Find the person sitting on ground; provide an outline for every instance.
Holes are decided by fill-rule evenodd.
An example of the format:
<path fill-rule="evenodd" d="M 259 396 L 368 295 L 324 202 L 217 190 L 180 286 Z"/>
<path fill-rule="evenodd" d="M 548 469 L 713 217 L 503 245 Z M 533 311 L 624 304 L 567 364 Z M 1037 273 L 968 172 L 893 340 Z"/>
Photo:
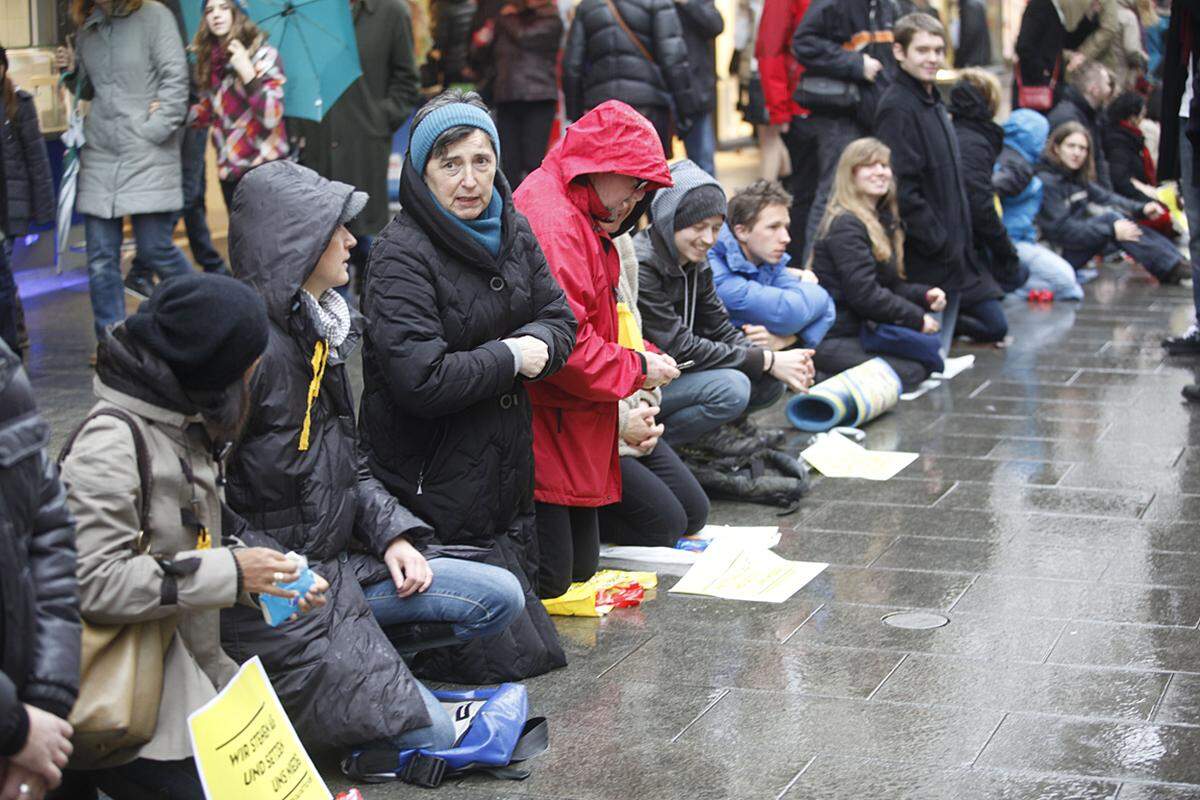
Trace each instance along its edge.
<path fill-rule="evenodd" d="M 366 204 L 366 195 L 289 161 L 277 161 L 249 171 L 238 185 L 230 227 L 230 258 L 236 275 L 262 294 L 271 323 L 267 347 L 250 385 L 250 408 L 243 436 L 228 465 L 227 502 L 250 526 L 242 540 L 301 555 L 330 582 L 328 607 L 303 625 L 272 627 L 251 609 L 233 608 L 221 614 L 225 651 L 240 662 L 259 655 L 302 740 L 319 749 L 351 748 L 376 740 L 398 748 L 444 748 L 454 744 L 453 725 L 433 695 L 413 678 L 396 648 L 407 654 L 502 632 L 525 607 L 519 580 L 503 568 L 437 556 L 428 549 L 435 533 L 387 492 L 366 466 L 355 434 L 353 401 L 346 363 L 361 343 L 362 320 L 335 289 L 349 282 L 347 263 L 355 240 L 345 226 Z M 352 684 L 358 689 L 348 696 L 340 687 Z"/>
<path fill-rule="evenodd" d="M 418 675 L 464 683 L 493 683 L 526 678 L 566 664 L 553 624 L 529 587 L 536 578 L 533 436 L 528 386 L 561 370 L 574 345 L 575 319 L 525 218 L 517 212 L 507 180 L 499 170 L 501 147 L 493 121 L 478 94 L 451 89 L 430 100 L 416 115 L 399 191 L 403 208 L 376 241 L 369 260 L 362 307 L 367 320 L 360 433 L 372 471 L 400 501 L 432 526 L 438 544 L 474 548 L 473 559 L 508 568 L 521 582 L 528 602 L 520 617 L 500 635 L 422 653 L 413 662 Z"/>
<path fill-rule="evenodd" d="M 28 788 L 23 797 L 40 800 L 46 791 L 57 788 L 72 750 L 72 729 L 67 719 L 77 696 L 80 671 L 80 627 L 78 589 L 75 576 L 75 532 L 57 470 L 46 450 L 51 428 L 37 412 L 33 389 L 17 355 L 0 339 L 0 520 L 0 546 L 6 554 L 0 580 L 0 650 L 4 655 L 0 670 L 0 797 L 21 797 L 21 786 Z"/>
<path fill-rule="evenodd" d="M 659 421 L 665 425 L 664 440 L 674 446 L 686 445 L 724 455 L 746 455 L 769 444 L 746 418 L 747 412 L 769 406 L 782 396 L 785 386 L 803 392 L 813 383 L 812 350 L 794 349 L 776 351 L 755 344 L 745 333 L 734 326 L 717 293 L 707 257 L 725 223 L 727 202 L 720 184 L 687 159 L 670 166 L 674 187 L 659 191 L 651 203 L 652 226 L 634 237 L 640 266 L 638 303 L 644 324 L 644 337 L 680 363 L 691 362 L 684 375 L 664 388 Z"/>
<path fill-rule="evenodd" d="M 1109 106 L 1102 138 L 1103 149 L 1110 168 L 1113 191 L 1127 198 L 1142 201 L 1156 199 L 1157 174 L 1155 164 L 1146 145 L 1145 137 L 1140 127 L 1146 112 L 1146 102 L 1144 96 L 1131 91 L 1119 95 Z"/>
<path fill-rule="evenodd" d="M 1160 216 L 1166 210 L 1160 203 L 1150 200 L 1133 200 L 1107 190 L 1096 181 L 1094 141 L 1086 128 L 1075 122 L 1067 122 L 1052 131 L 1046 145 L 1039 174 L 1044 186 L 1044 197 L 1038 220 L 1039 227 L 1046 241 L 1060 248 L 1064 258 L 1078 269 L 1111 246 L 1115 246 L 1144 267 L 1162 284 L 1173 285 L 1192 275 L 1190 265 L 1163 235 L 1137 225 L 1136 218 Z"/>
<path fill-rule="evenodd" d="M 959 147 L 972 228 L 972 241 L 964 274 L 960 312 L 955 333 L 981 343 L 1001 343 L 1007 335 L 1008 325 L 1001 302 L 1005 293 L 1014 291 L 1027 281 L 1028 275 L 1022 272 L 1019 256 L 1003 225 L 995 203 L 995 192 L 992 181 L 995 163 L 1003 147 L 1004 130 L 993 121 L 1001 99 L 1001 88 L 998 80 L 988 71 L 974 67 L 959 71 L 959 81 L 950 91 L 949 109 Z"/>
<path fill-rule="evenodd" d="M 590 579 L 598 567 L 599 537 L 598 508 L 619 502 L 623 494 L 618 448 L 619 402 L 640 389 L 656 389 L 680 375 L 672 359 L 651 349 L 643 353 L 619 345 L 618 311 L 614 295 L 621 266 L 607 227 L 621 224 L 652 188 L 672 184 L 657 132 L 647 119 L 621 101 L 605 101 L 578 119 L 514 195 L 517 206 L 525 213 L 578 323 L 577 341 L 565 366 L 556 374 L 532 387 L 538 546 L 540 550 L 537 584 L 541 597 L 558 597 L 574 581 Z"/>
<path fill-rule="evenodd" d="M 657 546 L 673 547 L 679 538 L 696 534 L 706 525 L 710 508 L 709 500 L 699 482 L 670 445 L 661 439 L 666 427 L 655 419 L 661 413 L 662 389 L 641 389 L 621 402 L 618 432 L 622 489 L 621 502 L 599 509 L 600 541 L 622 545 Z M 628 331 L 623 327 L 621 345 L 644 351 L 651 346 L 641 338 L 641 316 L 637 306 L 639 266 L 632 237 L 626 233 L 613 239 L 621 264 L 618 294 L 622 316 L 628 311 Z M 618 225 L 605 223 L 601 226 L 613 233 Z M 627 218 L 631 224 L 640 215 L 633 212 Z"/>
<path fill-rule="evenodd" d="M 728 203 L 728 218 L 708 256 L 717 292 L 735 326 L 741 328 L 756 345 L 780 350 L 799 345 L 810 348 L 817 345 L 834 322 L 834 304 L 811 271 L 790 267 L 788 255 L 791 196 L 777 183 L 760 180 L 735 193 Z"/>
<path fill-rule="evenodd" d="M 1035 223 L 1043 200 L 1043 184 L 1036 171 L 1050 128 L 1044 116 L 1030 109 L 1016 109 L 1003 125 L 1005 140 L 992 177 L 992 184 L 1001 202 L 1003 223 L 1020 259 L 1022 267 L 1029 271 L 1029 279 L 1017 291 L 1024 296 L 1032 292 L 1050 291 L 1055 299 L 1070 301 L 1082 299 L 1084 294 L 1073 267 L 1058 254 L 1038 241 L 1038 232 Z"/>
<path fill-rule="evenodd" d="M 114 798 L 166 797 L 175 800 L 201 800 L 206 796 L 194 760 L 186 718 L 213 699 L 238 670 L 221 646 L 218 611 L 263 594 L 295 599 L 295 593 L 278 586 L 299 579 L 298 565 L 273 548 L 247 547 L 237 537 L 245 526 L 222 504 L 224 466 L 215 455 L 230 451 L 248 411 L 248 385 L 268 341 L 269 324 L 262 300 L 253 290 L 230 277 L 196 273 L 166 279 L 130 319 L 108 332 L 98 350 L 95 389 L 99 402 L 69 442 L 61 470 L 70 509 L 75 518 L 80 608 L 84 621 L 99 625 L 126 625 L 173 618 L 178 622 L 165 654 L 161 687 L 138 685 L 139 696 L 159 704 L 155 733 L 144 746 L 112 754 L 103 767 L 74 773 Z M 312 590 L 298 601 L 304 613 L 323 604 L 326 582 L 319 576 Z M 142 466 L 153 475 L 152 485 L 142 486 Z M 142 506 L 149 509 L 151 527 L 142 517 Z M 127 675 L 123 680 L 140 681 L 143 676 Z"/>
<path fill-rule="evenodd" d="M 1083 62 L 1070 72 L 1060 100 L 1047 115 L 1051 130 L 1055 129 L 1069 121 L 1077 122 L 1087 130 L 1093 141 L 1101 142 L 1105 106 L 1112 96 L 1113 86 L 1111 75 L 1102 64 L 1091 60 Z M 1093 154 L 1097 181 L 1105 190 L 1113 187 L 1108 163 L 1102 150 Z"/>
<path fill-rule="evenodd" d="M 945 307 L 946 293 L 940 288 L 906 282 L 904 264 L 904 232 L 900 225 L 896 184 L 892 174 L 890 149 L 876 138 L 862 138 L 851 143 L 841 156 L 829 207 L 822 222 L 812 258 L 812 268 L 833 298 L 837 309 L 836 323 L 816 350 L 814 361 L 821 376 L 831 376 L 877 357 L 865 351 L 860 338 L 862 326 L 870 322 L 898 325 L 929 334 L 937 333 L 940 325 L 931 313 Z M 929 368 L 916 360 L 890 355 L 882 356 L 898 374 L 905 391 L 910 391 L 930 376 Z"/>

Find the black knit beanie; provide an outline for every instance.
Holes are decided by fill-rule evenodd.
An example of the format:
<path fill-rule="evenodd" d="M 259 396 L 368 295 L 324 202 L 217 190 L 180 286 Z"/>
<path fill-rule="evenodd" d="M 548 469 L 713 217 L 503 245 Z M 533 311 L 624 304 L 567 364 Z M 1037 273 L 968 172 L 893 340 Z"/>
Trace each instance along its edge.
<path fill-rule="evenodd" d="M 691 190 L 682 198 L 677 207 L 674 220 L 674 231 L 679 231 L 691 226 L 711 216 L 718 215 L 724 217 L 727 212 L 727 202 L 724 191 L 719 185 L 705 184 Z"/>
<path fill-rule="evenodd" d="M 151 296 L 125 324 L 131 336 L 165 361 L 185 390 L 222 390 L 235 383 L 264 351 L 267 344 L 269 325 L 264 301 L 254 289 L 231 277 L 200 273 L 189 273 L 163 281 Z"/>

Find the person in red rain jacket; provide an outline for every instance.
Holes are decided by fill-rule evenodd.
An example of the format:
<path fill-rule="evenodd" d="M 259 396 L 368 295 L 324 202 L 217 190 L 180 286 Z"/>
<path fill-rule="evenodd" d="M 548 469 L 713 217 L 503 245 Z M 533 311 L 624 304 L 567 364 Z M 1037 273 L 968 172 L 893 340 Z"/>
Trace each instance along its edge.
<path fill-rule="evenodd" d="M 573 580 L 588 580 L 597 569 L 599 541 L 597 508 L 620 501 L 621 487 L 617 437 L 619 401 L 641 388 L 653 389 L 680 375 L 673 358 L 650 350 L 643 353 L 619 345 L 616 294 L 620 272 L 619 256 L 610 237 L 652 190 L 673 185 L 659 137 L 648 120 L 620 101 L 609 100 L 579 118 L 514 194 L 515 205 L 527 218 L 578 322 L 576 346 L 564 367 L 551 378 L 529 386 L 533 410 L 536 509 L 540 552 L 537 585 L 542 598 L 562 595 Z"/>
<path fill-rule="evenodd" d="M 793 200 L 790 213 L 788 253 L 799 263 L 805 251 L 805 235 L 808 218 L 820 178 L 818 161 L 815 157 L 817 146 L 812 129 L 803 123 L 809 112 L 794 101 L 794 95 L 804 68 L 794 56 L 791 46 L 793 37 L 810 4 L 810 0 L 764 0 L 755 45 L 755 53 L 770 124 L 782 132 L 792 169 L 789 187 Z"/>

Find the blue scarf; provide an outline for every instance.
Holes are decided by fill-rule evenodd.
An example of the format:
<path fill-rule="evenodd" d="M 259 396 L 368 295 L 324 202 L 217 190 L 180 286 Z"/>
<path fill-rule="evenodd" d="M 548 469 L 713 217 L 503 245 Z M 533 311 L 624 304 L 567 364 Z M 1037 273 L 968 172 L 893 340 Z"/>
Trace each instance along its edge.
<path fill-rule="evenodd" d="M 502 214 L 503 205 L 498 188 L 493 187 L 492 198 L 488 206 L 478 218 L 470 220 L 462 220 L 447 210 L 435 200 L 435 204 L 441 212 L 458 225 L 469 235 L 495 257 L 499 255 L 502 233 Z"/>

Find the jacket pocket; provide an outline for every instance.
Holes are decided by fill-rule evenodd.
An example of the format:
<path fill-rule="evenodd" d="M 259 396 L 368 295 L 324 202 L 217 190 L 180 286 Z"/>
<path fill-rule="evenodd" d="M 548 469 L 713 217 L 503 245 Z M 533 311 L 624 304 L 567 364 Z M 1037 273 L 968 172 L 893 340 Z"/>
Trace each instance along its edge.
<path fill-rule="evenodd" d="M 415 495 L 423 494 L 424 479 L 434 473 L 439 455 L 445 443 L 448 433 L 448 424 L 443 422 L 438 424 L 437 430 L 432 438 L 431 443 L 422 462 L 415 485 Z"/>

